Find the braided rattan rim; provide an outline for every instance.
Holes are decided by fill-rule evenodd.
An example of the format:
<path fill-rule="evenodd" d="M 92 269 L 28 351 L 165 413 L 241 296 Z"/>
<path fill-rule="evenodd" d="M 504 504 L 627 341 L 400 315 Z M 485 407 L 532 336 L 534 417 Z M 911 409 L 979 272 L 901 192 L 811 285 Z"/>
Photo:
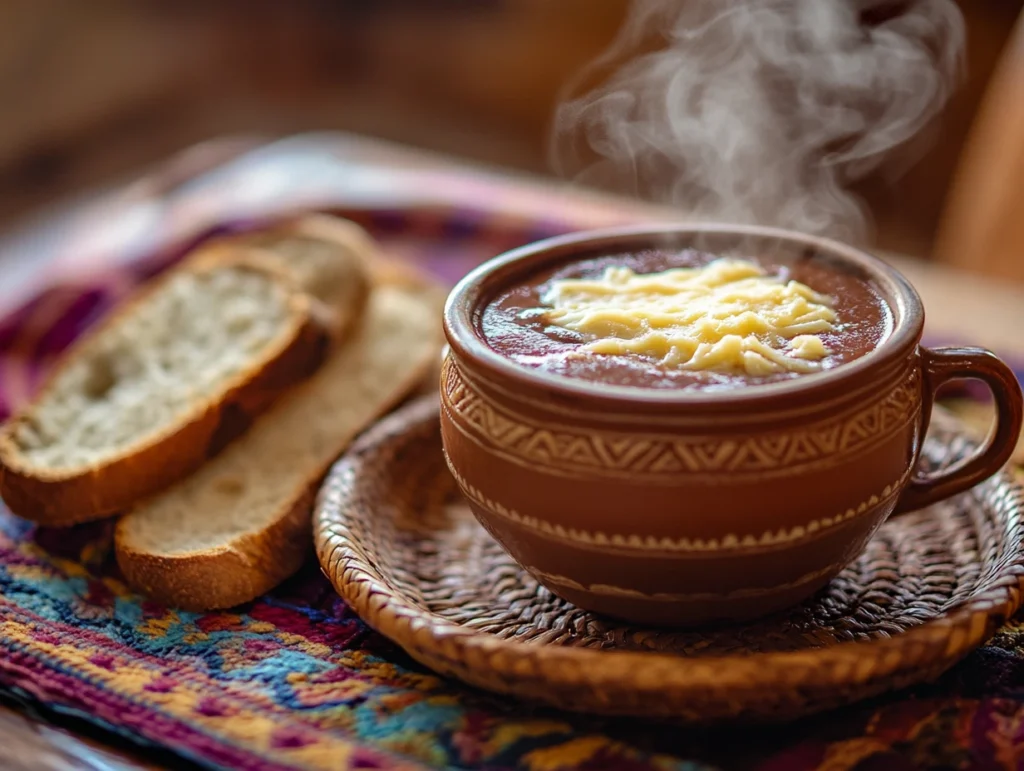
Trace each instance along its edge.
<path fill-rule="evenodd" d="M 430 397 L 415 402 L 371 428 L 332 469 L 318 498 L 314 526 L 317 549 L 322 568 L 338 592 L 365 621 L 427 667 L 486 689 L 534 699 L 562 708 L 592 712 L 670 717 L 702 722 L 732 718 L 781 719 L 818 711 L 936 677 L 986 640 L 1021 606 L 1024 569 L 1024 493 L 1007 472 L 988 482 L 989 499 L 1003 499 L 1005 556 L 982 590 L 946 614 L 889 638 L 849 642 L 803 650 L 688 658 L 667 653 L 602 650 L 519 642 L 468 629 L 421 607 L 397 589 L 363 548 L 351 507 L 359 476 L 382 448 L 415 432 L 437 434 L 437 403 Z"/>

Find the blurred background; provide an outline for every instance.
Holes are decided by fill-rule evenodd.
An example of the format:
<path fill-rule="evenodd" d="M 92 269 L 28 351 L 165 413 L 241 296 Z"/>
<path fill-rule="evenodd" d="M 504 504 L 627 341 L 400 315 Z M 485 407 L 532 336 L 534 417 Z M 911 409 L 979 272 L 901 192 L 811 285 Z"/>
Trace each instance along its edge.
<path fill-rule="evenodd" d="M 0 0 L 0 229 L 56 199 L 127 177 L 172 153 L 207 138 L 239 133 L 275 136 L 313 129 L 342 129 L 462 156 L 477 161 L 548 175 L 544 143 L 560 87 L 608 44 L 626 14 L 628 0 L 247 0 Z M 968 31 L 968 71 L 965 83 L 941 116 L 922 161 L 897 180 L 880 173 L 860 186 L 876 219 L 881 247 L 1023 279 L 1024 225 L 1016 224 L 1024 210 L 1024 0 L 961 0 Z"/>

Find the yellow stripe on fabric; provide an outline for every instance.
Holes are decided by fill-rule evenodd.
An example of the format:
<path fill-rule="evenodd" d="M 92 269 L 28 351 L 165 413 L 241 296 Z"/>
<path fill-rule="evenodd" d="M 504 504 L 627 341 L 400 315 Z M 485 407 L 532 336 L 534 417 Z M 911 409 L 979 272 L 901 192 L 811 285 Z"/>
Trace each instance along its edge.
<path fill-rule="evenodd" d="M 605 737 L 595 736 L 577 738 L 555 746 L 532 751 L 523 757 L 527 767 L 531 771 L 562 771 L 580 766 L 595 756 L 600 750 L 611 749 L 616 743 L 612 740 Z"/>

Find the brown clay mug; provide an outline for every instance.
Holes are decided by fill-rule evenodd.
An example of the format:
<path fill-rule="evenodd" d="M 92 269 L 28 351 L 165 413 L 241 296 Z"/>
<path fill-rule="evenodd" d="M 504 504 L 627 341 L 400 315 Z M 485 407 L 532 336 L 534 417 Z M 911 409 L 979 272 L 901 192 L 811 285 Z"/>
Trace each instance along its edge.
<path fill-rule="evenodd" d="M 859 554 L 872 534 L 892 513 L 921 508 L 961 492 L 991 476 L 1009 459 L 1022 425 L 1022 392 L 1011 370 L 991 352 L 975 348 L 928 349 L 919 345 L 925 316 L 919 295 L 901 274 L 870 255 L 836 242 L 780 230 L 729 226 L 686 226 L 590 232 L 535 243 L 490 261 L 466 276 L 450 294 L 443 319 L 449 344 L 441 376 L 442 435 L 449 466 L 478 520 L 528 572 L 554 593 L 585 609 L 637 623 L 684 625 L 751 619 L 802 601 L 824 586 Z M 592 256 L 694 246 L 715 254 L 792 252 L 862 271 L 892 310 L 892 333 L 866 355 L 835 368 L 785 381 L 724 391 L 675 391 L 609 386 L 534 370 L 505 358 L 483 342 L 478 313 L 495 294 L 541 269 Z M 952 379 L 979 379 L 992 391 L 998 414 L 997 427 L 973 457 L 956 467 L 925 474 L 916 467 L 937 388 Z"/>

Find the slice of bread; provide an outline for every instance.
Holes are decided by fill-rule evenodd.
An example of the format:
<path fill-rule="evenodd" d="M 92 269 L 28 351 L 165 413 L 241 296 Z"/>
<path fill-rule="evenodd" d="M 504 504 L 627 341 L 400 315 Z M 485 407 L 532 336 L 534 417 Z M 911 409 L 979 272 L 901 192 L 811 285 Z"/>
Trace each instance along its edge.
<path fill-rule="evenodd" d="M 336 333 L 342 333 L 363 311 L 368 290 L 368 279 L 371 267 L 380 260 L 376 244 L 366 231 L 353 222 L 328 215 L 305 215 L 254 231 L 220 238 L 198 251 L 194 259 L 214 258 L 225 249 L 236 249 L 240 246 L 259 249 L 290 273 L 304 290 L 319 301 L 327 312 L 325 323 Z"/>
<path fill-rule="evenodd" d="M 439 318 L 447 296 L 447 289 L 405 261 L 384 256 L 370 235 L 356 223 L 329 214 L 305 214 L 256 231 L 223 237 L 211 243 L 206 249 L 214 254 L 224 246 L 235 247 L 241 245 L 264 250 L 285 268 L 293 271 L 301 285 L 334 312 L 325 321 L 331 327 L 346 324 L 363 310 L 361 297 L 366 295 L 366 274 L 374 283 L 401 285 L 414 288 L 437 306 Z M 418 393 L 435 393 L 440 375 L 441 356 L 425 375 L 418 389 Z"/>
<path fill-rule="evenodd" d="M 364 320 L 350 340 L 331 354 L 318 372 L 278 402 L 252 426 L 249 432 L 194 474 L 137 507 L 119 521 L 115 537 L 116 559 L 128 583 L 166 605 L 197 611 L 236 606 L 262 594 L 296 571 L 311 552 L 311 508 L 320 480 L 337 457 L 363 428 L 401 401 L 417 385 L 438 356 L 442 338 L 437 304 L 423 286 L 389 284 L 373 289 Z"/>
<path fill-rule="evenodd" d="M 447 296 L 447 289 L 405 261 L 384 256 L 370 235 L 356 223 L 332 215 L 306 214 L 251 232 L 222 237 L 210 243 L 195 255 L 194 259 L 215 258 L 225 248 L 258 248 L 293 274 L 307 292 L 321 300 L 328 313 L 323 322 L 331 329 L 343 328 L 363 312 L 368 283 L 401 285 L 414 288 L 437 307 L 439 318 Z M 422 394 L 435 393 L 440 375 L 441 356 L 425 375 L 417 391 Z"/>
<path fill-rule="evenodd" d="M 0 495 L 14 513 L 48 526 L 67 526 L 115 514 L 189 473 L 245 429 L 252 418 L 285 389 L 311 373 L 323 359 L 329 337 L 314 311 L 314 301 L 276 266 L 237 249 L 216 259 L 186 264 L 159 278 L 68 350 L 33 401 L 0 430 Z"/>

